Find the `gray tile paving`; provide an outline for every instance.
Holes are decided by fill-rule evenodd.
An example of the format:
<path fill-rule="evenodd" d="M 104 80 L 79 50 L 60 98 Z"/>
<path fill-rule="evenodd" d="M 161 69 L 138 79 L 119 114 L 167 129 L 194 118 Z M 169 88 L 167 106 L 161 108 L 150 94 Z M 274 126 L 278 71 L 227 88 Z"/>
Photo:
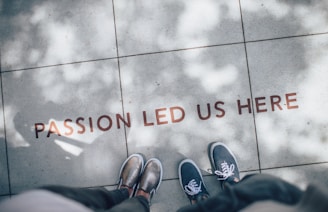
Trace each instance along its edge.
<path fill-rule="evenodd" d="M 250 93 L 243 45 L 235 45 L 227 47 L 218 47 L 206 49 L 200 49 L 171 53 L 132 57 L 121 59 L 122 86 L 124 97 L 124 108 L 131 113 L 132 125 L 127 131 L 129 152 L 143 152 L 147 157 L 156 156 L 163 161 L 165 170 L 164 179 L 177 177 L 176 164 L 186 157 L 191 157 L 205 170 L 209 169 L 210 165 L 207 158 L 207 144 L 216 140 L 228 143 L 241 159 L 241 170 L 252 170 L 258 168 L 255 132 L 252 114 L 238 115 L 237 100 L 249 98 Z M 210 106 L 211 114 L 208 118 L 207 102 Z M 171 110 L 175 113 L 174 117 L 170 114 Z M 197 105 L 200 105 L 198 113 Z"/>
<path fill-rule="evenodd" d="M 117 174 L 121 163 L 126 156 L 124 131 L 118 128 L 116 124 L 116 114 L 122 114 L 122 109 L 120 101 L 118 74 L 116 60 L 109 60 L 89 63 L 54 67 L 50 68 L 3 73 L 3 82 L 7 131 L 8 153 L 10 164 L 10 173 L 13 193 L 29 188 L 46 184 L 59 184 L 88 187 L 100 185 L 107 185 L 116 183 Z M 114 170 L 111 176 L 109 170 Z"/>
<path fill-rule="evenodd" d="M 54 2 L 38 0 L 16 3 L 12 1 L 5 0 L 3 4 L 3 8 L 0 26 L 1 31 L 0 38 L 2 42 L 1 55 L 2 70 L 7 70 L 27 68 L 86 60 L 112 57 L 116 57 L 115 33 L 113 16 L 112 1 L 103 0 L 95 2 L 89 0 L 85 1 L 66 1 L 62 0 Z"/>
<path fill-rule="evenodd" d="M 154 0 L 151 4 L 145 0 L 133 2 L 126 0 L 115 1 L 116 27 L 117 25 L 118 42 L 120 55 L 127 55 L 177 49 L 237 42 L 242 42 L 243 40 L 240 14 L 238 1 L 219 1 L 211 0 L 200 3 L 198 1 L 182 0 L 174 0 L 166 1 Z M 203 14 L 206 10 L 206 16 Z"/>
<path fill-rule="evenodd" d="M 9 190 L 8 175 L 7 161 L 5 147 L 5 143 L 4 139 L 1 140 L 0 149 L 0 155 L 1 153 L 0 160 L 0 194 L 9 194 Z"/>
<path fill-rule="evenodd" d="M 6 145 L 5 141 L 4 124 L 3 111 L 2 102 L 2 98 L 0 98 L 0 195 L 5 194 L 9 194 L 8 172 L 7 161 Z M 2 89 L 0 89 L 1 93 L 2 91 Z"/>
<path fill-rule="evenodd" d="M 259 142 L 260 157 L 262 168 L 285 166 L 328 161 L 328 157 L 326 153 L 328 149 L 327 140 L 328 135 L 327 130 L 327 114 L 323 105 L 327 105 L 328 99 L 326 92 L 328 88 L 324 79 L 328 76 L 326 71 L 328 39 L 328 35 L 319 35 L 315 36 L 253 43 L 247 44 L 250 71 L 253 93 L 254 98 L 259 98 L 255 104 L 259 106 L 256 112 L 257 133 Z M 277 102 L 274 105 L 274 111 L 272 111 L 272 102 Z M 278 153 L 281 157 L 275 157 Z"/>
<path fill-rule="evenodd" d="M 306 1 L 302 0 L 282 1 L 278 1 L 274 0 L 270 1 L 260 0 L 240 0 L 241 4 L 246 41 L 248 41 L 284 37 L 328 32 L 328 1 Z"/>

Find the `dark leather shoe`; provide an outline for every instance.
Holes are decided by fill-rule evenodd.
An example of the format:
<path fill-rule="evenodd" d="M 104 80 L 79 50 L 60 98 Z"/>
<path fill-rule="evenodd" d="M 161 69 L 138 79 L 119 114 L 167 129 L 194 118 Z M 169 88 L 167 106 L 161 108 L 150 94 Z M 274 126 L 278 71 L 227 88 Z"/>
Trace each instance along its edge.
<path fill-rule="evenodd" d="M 121 167 L 119 177 L 118 189 L 119 189 L 123 186 L 125 186 L 131 188 L 135 191 L 136 187 L 137 187 L 138 181 L 143 169 L 144 165 L 144 159 L 142 155 L 140 154 L 132 154 L 126 159 Z M 129 197 L 133 196 L 134 192 L 133 191 Z"/>
<path fill-rule="evenodd" d="M 146 164 L 139 183 L 138 188 L 139 189 L 151 195 L 150 196 L 148 200 L 149 204 L 154 194 L 158 189 L 160 185 L 162 180 L 163 170 L 161 162 L 157 159 L 156 158 L 152 158 L 148 160 Z"/>

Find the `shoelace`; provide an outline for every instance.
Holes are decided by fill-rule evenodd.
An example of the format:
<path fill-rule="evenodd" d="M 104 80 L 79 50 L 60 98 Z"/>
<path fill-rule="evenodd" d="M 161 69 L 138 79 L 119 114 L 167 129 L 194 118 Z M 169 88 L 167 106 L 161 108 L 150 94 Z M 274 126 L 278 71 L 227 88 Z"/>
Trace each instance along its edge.
<path fill-rule="evenodd" d="M 202 191 L 201 188 L 202 181 L 200 181 L 199 186 L 197 183 L 195 179 L 193 179 L 187 184 L 189 185 L 185 185 L 184 190 L 185 188 L 185 191 L 187 194 L 192 196 L 197 194 Z"/>
<path fill-rule="evenodd" d="M 232 164 L 229 166 L 227 162 L 225 160 L 221 165 L 222 172 L 218 170 L 214 170 L 216 171 L 214 173 L 218 176 L 218 180 L 225 180 L 229 177 L 235 174 L 234 173 L 235 166 L 236 165 Z"/>

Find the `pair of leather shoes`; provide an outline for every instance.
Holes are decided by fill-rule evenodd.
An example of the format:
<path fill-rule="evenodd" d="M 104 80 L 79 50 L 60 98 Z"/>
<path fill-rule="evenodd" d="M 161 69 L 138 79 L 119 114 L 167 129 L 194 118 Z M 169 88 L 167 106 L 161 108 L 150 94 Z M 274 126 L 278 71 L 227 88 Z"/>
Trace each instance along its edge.
<path fill-rule="evenodd" d="M 132 154 L 126 159 L 121 167 L 119 177 L 118 190 L 123 186 L 133 189 L 133 191 L 129 197 L 133 197 L 138 190 L 141 190 L 149 194 L 148 202 L 150 203 L 151 199 L 155 193 L 158 189 L 162 180 L 163 170 L 161 162 L 155 158 L 149 159 L 144 165 L 144 159 L 143 155 L 139 154 Z"/>

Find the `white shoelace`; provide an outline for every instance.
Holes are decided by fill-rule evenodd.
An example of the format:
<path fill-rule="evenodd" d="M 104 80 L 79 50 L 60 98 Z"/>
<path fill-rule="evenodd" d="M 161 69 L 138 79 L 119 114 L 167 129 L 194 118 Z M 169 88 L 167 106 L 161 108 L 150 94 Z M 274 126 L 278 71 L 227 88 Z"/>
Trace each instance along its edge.
<path fill-rule="evenodd" d="M 227 162 L 225 160 L 221 165 L 222 172 L 218 170 L 214 170 L 216 171 L 214 173 L 218 176 L 218 180 L 225 180 L 229 177 L 235 174 L 234 173 L 235 166 L 236 165 L 232 164 L 229 166 Z"/>
<path fill-rule="evenodd" d="M 187 184 L 189 185 L 185 185 L 185 188 L 184 186 L 185 191 L 187 194 L 192 196 L 197 194 L 202 191 L 201 188 L 202 181 L 199 182 L 199 186 L 197 183 L 195 179 L 193 179 Z"/>

